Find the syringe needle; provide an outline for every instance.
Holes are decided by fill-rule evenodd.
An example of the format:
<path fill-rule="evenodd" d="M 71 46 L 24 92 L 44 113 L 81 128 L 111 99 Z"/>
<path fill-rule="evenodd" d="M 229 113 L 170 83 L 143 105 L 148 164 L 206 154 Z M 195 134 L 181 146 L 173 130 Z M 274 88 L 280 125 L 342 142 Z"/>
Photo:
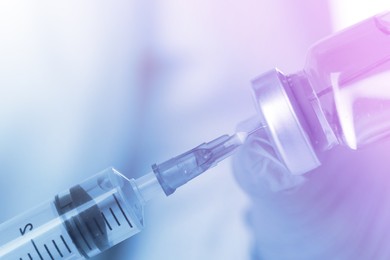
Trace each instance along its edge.
<path fill-rule="evenodd" d="M 166 195 L 172 194 L 176 189 L 207 170 L 217 165 L 221 161 L 233 154 L 236 149 L 243 144 L 252 131 L 249 133 L 243 132 L 239 132 L 231 136 L 228 135 L 224 135 L 210 142 L 202 144 L 189 151 L 158 165 L 154 164 L 152 167 L 157 178 Z"/>

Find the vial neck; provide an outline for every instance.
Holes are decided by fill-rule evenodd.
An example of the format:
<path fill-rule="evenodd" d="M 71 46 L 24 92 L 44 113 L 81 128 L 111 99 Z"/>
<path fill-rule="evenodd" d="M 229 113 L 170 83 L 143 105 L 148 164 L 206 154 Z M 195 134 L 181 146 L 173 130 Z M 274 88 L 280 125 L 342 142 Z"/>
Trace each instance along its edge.
<path fill-rule="evenodd" d="M 321 106 L 321 103 L 311 84 L 309 79 L 304 71 L 300 71 L 298 72 L 287 76 L 291 90 L 298 102 L 303 117 L 306 124 L 307 132 L 315 149 L 322 151 L 327 150 L 339 143 L 336 134 L 335 130 L 329 122 Z"/>

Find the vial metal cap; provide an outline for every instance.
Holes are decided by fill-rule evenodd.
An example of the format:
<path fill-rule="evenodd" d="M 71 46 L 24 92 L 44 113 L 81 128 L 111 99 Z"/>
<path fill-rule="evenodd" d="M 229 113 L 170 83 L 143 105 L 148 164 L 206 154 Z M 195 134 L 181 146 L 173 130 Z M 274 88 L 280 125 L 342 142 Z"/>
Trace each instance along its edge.
<path fill-rule="evenodd" d="M 256 107 L 261 118 L 267 126 L 265 130 L 279 158 L 285 165 L 292 174 L 303 174 L 319 166 L 320 162 L 311 143 L 307 133 L 304 128 L 302 120 L 303 116 L 299 107 L 289 87 L 286 77 L 276 69 L 274 69 L 261 75 L 252 81 L 252 89 Z"/>

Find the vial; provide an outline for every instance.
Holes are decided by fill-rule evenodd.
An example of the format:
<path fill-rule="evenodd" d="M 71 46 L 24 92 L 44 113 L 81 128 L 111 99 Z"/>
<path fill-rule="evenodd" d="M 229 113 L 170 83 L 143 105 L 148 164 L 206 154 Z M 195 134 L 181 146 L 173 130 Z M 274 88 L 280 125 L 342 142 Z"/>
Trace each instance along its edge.
<path fill-rule="evenodd" d="M 356 149 L 368 144 L 382 139 L 390 134 L 390 11 L 370 18 L 324 39 L 315 44 L 308 50 L 306 64 L 302 70 L 292 74 L 286 75 L 276 69 L 266 72 L 254 80 L 252 84 L 256 106 L 260 116 L 260 120 L 267 125 L 266 131 L 275 152 L 291 173 L 296 174 L 302 174 L 319 166 L 318 154 L 337 145 L 345 145 L 351 148 Z"/>

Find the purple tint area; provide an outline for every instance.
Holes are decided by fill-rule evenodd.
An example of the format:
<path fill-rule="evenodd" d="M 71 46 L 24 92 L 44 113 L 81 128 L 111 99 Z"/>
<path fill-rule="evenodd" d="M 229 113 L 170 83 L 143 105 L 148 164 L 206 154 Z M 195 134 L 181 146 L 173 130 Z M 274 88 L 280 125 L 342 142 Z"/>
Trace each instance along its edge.
<path fill-rule="evenodd" d="M 319 101 L 322 112 L 325 116 L 330 126 L 342 142 L 354 149 L 366 145 L 390 134 L 390 125 L 388 121 L 389 102 L 390 94 L 388 86 L 390 79 L 390 35 L 386 29 L 390 28 L 388 23 L 390 12 L 370 18 L 330 36 L 311 47 L 307 56 L 307 62 L 304 70 Z"/>
<path fill-rule="evenodd" d="M 252 205 L 247 214 L 247 220 L 253 235 L 253 259 L 388 259 L 390 255 L 388 244 L 390 228 L 388 202 L 390 198 L 389 185 L 390 164 L 387 157 L 389 146 L 389 90 L 390 38 L 387 30 L 389 14 L 369 19 L 320 41 L 309 50 L 305 72 L 319 100 L 320 107 L 332 129 L 339 138 L 341 143 L 357 150 L 353 150 L 339 146 L 328 151 L 318 150 L 322 166 L 302 176 L 292 176 L 289 172 L 278 160 L 267 137 L 259 134 L 247 142 L 234 160 L 234 171 L 237 181 L 252 199 Z M 314 101 L 312 92 L 305 97 Z M 302 87 L 298 81 L 294 88 Z"/>
<path fill-rule="evenodd" d="M 390 166 L 387 156 L 390 143 L 388 139 L 380 143 L 374 144 L 367 148 L 355 151 L 341 147 L 336 148 L 324 154 L 322 159 L 323 165 L 317 169 L 305 175 L 305 182 L 298 185 L 292 191 L 290 186 L 283 191 L 276 192 L 267 185 L 263 185 L 268 182 L 259 176 L 266 174 L 260 166 L 256 166 L 255 160 L 251 160 L 252 166 L 242 164 L 242 160 L 236 157 L 235 166 L 235 173 L 239 182 L 251 195 L 254 205 L 247 213 L 247 220 L 252 229 L 255 240 L 254 255 L 261 259 L 387 259 L 390 255 L 388 245 L 390 226 L 388 220 L 390 213 L 388 206 L 390 182 L 389 170 Z M 249 186 L 247 176 L 257 176 L 256 184 Z M 240 153 L 247 153 L 253 157 L 256 152 L 249 147 Z M 253 143 L 247 145 L 254 146 L 258 145 Z"/>

